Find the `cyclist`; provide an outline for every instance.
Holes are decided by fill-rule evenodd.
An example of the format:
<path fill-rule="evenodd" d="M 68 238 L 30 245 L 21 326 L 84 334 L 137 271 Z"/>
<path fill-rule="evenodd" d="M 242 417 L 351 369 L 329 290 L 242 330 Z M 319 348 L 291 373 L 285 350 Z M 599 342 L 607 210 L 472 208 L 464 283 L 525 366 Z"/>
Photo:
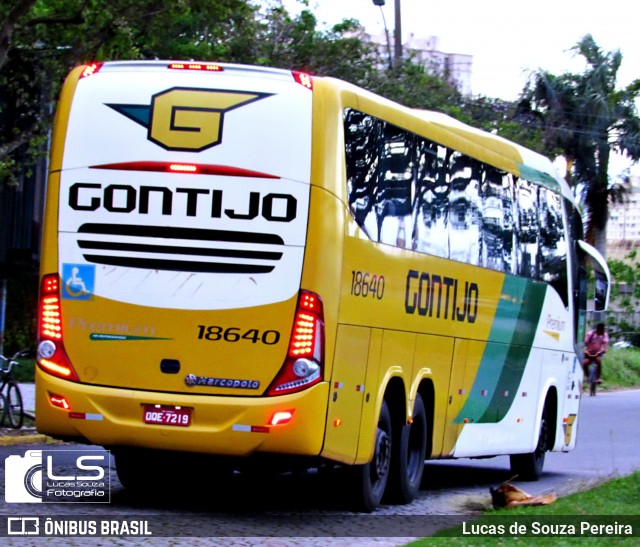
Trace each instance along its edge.
<path fill-rule="evenodd" d="M 607 351 L 609 343 L 609 337 L 604 323 L 598 323 L 595 329 L 588 332 L 585 338 L 585 356 L 583 362 L 583 366 L 586 374 L 588 374 L 588 369 L 589 365 L 593 360 L 597 366 L 597 376 L 596 383 L 602 383 L 601 375 L 602 369 L 602 355 Z"/>

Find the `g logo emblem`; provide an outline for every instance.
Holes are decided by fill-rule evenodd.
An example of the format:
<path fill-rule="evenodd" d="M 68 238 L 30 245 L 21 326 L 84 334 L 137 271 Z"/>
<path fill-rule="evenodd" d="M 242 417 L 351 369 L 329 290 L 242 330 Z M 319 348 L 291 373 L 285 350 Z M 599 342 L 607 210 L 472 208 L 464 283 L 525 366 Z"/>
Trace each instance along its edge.
<path fill-rule="evenodd" d="M 154 95 L 150 106 L 140 105 L 124 105 L 108 104 L 108 106 L 148 129 L 148 139 L 158 145 L 168 150 L 199 152 L 221 143 L 224 116 L 227 112 L 272 95 L 267 93 L 187 88 L 175 87 Z"/>

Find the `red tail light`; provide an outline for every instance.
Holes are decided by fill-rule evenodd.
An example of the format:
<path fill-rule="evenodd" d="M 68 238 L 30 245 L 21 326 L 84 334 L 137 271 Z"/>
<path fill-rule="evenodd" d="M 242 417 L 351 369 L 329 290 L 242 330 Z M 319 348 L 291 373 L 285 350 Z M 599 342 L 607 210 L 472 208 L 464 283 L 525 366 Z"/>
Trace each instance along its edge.
<path fill-rule="evenodd" d="M 283 366 L 266 393 L 270 395 L 280 395 L 300 391 L 318 383 L 322 380 L 324 365 L 324 322 L 322 302 L 319 296 L 306 290 L 302 290 L 299 297 L 287 357 Z"/>
<path fill-rule="evenodd" d="M 86 66 L 82 72 L 80 76 L 80 78 L 82 78 L 90 76 L 98 72 L 102 66 L 103 63 L 99 62 L 95 63 L 93 63 Z"/>
<path fill-rule="evenodd" d="M 166 172 L 188 174 L 196 174 L 220 176 L 251 177 L 261 178 L 278 179 L 279 176 L 267 173 L 253 171 L 231 166 L 221 165 L 193 164 L 146 161 L 136 161 L 132 162 L 127 162 L 90 166 L 91 169 L 100 169 L 132 171 Z"/>
<path fill-rule="evenodd" d="M 62 340 L 61 312 L 59 290 L 59 279 L 57 275 L 48 275 L 43 278 L 40 300 L 40 326 L 39 331 L 41 339 L 58 340 Z"/>
<path fill-rule="evenodd" d="M 58 274 L 46 274 L 42 280 L 39 304 L 39 339 L 37 361 L 41 369 L 55 376 L 74 381 L 80 381 L 69 360 L 63 345 L 62 321 L 59 278 Z"/>
<path fill-rule="evenodd" d="M 312 77 L 308 74 L 303 72 L 292 71 L 293 78 L 297 83 L 310 90 L 314 89 L 313 88 L 313 81 Z"/>
<path fill-rule="evenodd" d="M 168 65 L 168 69 L 179 70 L 190 70 L 194 71 L 217 72 L 221 72 L 225 69 L 223 67 L 217 64 L 209 63 L 186 63 L 176 62 Z"/>

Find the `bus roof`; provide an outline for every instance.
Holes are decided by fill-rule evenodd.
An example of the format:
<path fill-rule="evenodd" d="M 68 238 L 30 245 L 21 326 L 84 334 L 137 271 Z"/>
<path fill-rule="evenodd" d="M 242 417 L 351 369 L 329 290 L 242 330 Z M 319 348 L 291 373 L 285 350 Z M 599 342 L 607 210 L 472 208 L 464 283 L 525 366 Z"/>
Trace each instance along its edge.
<path fill-rule="evenodd" d="M 347 82 L 330 77 L 313 76 L 313 80 L 323 80 L 343 89 L 354 91 L 363 98 L 371 98 L 375 97 L 375 101 L 400 110 L 420 121 L 425 121 L 452 136 L 459 143 L 467 142 L 470 146 L 461 146 L 460 151 L 473 157 L 473 149 L 479 147 L 492 155 L 503 158 L 505 164 L 515 166 L 511 171 L 529 181 L 542 185 L 560 193 L 564 197 L 574 202 L 575 198 L 568 184 L 558 173 L 553 164 L 547 157 L 498 135 L 473 127 L 440 112 L 406 107 Z M 111 61 L 101 64 L 100 72 L 121 71 L 152 71 L 173 69 L 198 70 L 205 72 L 214 72 L 218 71 L 231 72 L 237 76 L 257 77 L 293 81 L 297 72 L 285 69 L 229 63 L 197 62 L 161 60 L 149 61 Z"/>
<path fill-rule="evenodd" d="M 449 142 L 440 142 L 470 156 L 485 161 L 496 166 L 512 172 L 518 176 L 556 191 L 575 204 L 575 198 L 569 186 L 548 158 L 534 151 L 502 137 L 466 124 L 450 116 L 439 112 L 407 107 L 349 83 L 331 78 L 321 78 L 330 82 L 339 89 L 356 93 L 363 105 L 379 104 L 384 111 L 400 111 L 415 122 L 414 128 L 420 128 L 426 121 L 438 136 L 432 139 L 439 142 L 438 137 Z"/>
<path fill-rule="evenodd" d="M 174 61 L 170 60 L 150 60 L 132 61 L 111 61 L 105 62 L 100 65 L 100 72 L 130 71 L 135 72 L 166 70 L 187 70 L 196 72 L 200 71 L 204 73 L 221 72 L 231 72 L 235 75 L 240 75 L 265 77 L 286 79 L 292 82 L 292 75 L 294 71 L 284 69 L 229 63 Z"/>
<path fill-rule="evenodd" d="M 476 141 L 481 138 L 483 146 L 490 149 L 494 152 L 503 155 L 513 153 L 511 159 L 517 163 L 522 177 L 534 182 L 558 191 L 564 195 L 568 193 L 572 199 L 573 195 L 565 181 L 558 174 L 553 164 L 547 157 L 498 135 L 473 127 L 440 112 L 413 109 L 419 116 L 429 122 L 440 126 L 462 138 Z"/>

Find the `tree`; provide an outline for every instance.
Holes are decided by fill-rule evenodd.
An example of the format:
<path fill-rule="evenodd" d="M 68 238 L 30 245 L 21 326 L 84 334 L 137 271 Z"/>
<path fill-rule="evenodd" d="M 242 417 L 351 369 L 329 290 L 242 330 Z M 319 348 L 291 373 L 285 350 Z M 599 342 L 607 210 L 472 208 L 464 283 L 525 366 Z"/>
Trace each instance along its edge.
<path fill-rule="evenodd" d="M 54 104 L 64 77 L 73 66 L 91 61 L 126 59 L 187 59 L 254 64 L 309 71 L 314 74 L 336 76 L 364 86 L 372 80 L 376 67 L 376 47 L 360 39 L 361 28 L 357 21 L 345 20 L 326 31 L 318 31 L 316 17 L 307 8 L 295 17 L 291 17 L 279 0 L 256 3 L 250 0 L 180 0 L 175 2 L 115 0 L 11 0 L 0 5 L 0 147 L 0 183 L 16 182 L 16 151 L 24 151 L 28 144 L 33 152 L 38 150 L 50 126 Z M 19 164 L 24 168 L 24 156 Z"/>
<path fill-rule="evenodd" d="M 52 115 L 52 108 L 65 75 L 76 65 L 91 61 L 122 59 L 195 59 L 225 61 L 242 61 L 242 52 L 249 49 L 246 45 L 255 39 L 258 22 L 255 15 L 258 9 L 246 0 L 181 0 L 177 2 L 160 2 L 156 0 L 143 0 L 133 3 L 126 0 L 97 0 L 90 2 L 79 0 L 14 0 L 12 4 L 0 7 L 0 102 L 3 109 L 3 129 L 0 133 L 0 162 L 10 162 L 12 153 L 48 131 Z M 6 168 L 4 175 L 11 174 Z"/>
<path fill-rule="evenodd" d="M 2 127 L 0 131 L 0 181 L 15 182 L 16 151 L 30 144 L 37 147 L 48 131 L 52 115 L 52 106 L 65 76 L 72 67 L 85 62 L 112 59 L 187 58 L 202 57 L 206 59 L 229 60 L 235 57 L 240 44 L 255 36 L 255 7 L 245 0 L 182 0 L 175 2 L 112 0 L 97 0 L 90 2 L 79 0 L 13 0 L 0 5 L 0 107 L 2 111 Z"/>
<path fill-rule="evenodd" d="M 586 209 L 586 238 L 606 257 L 606 230 L 609 197 L 615 194 L 616 189 L 609 182 L 609 160 L 612 152 L 625 154 L 636 162 L 640 157 L 640 123 L 635 102 L 640 93 L 640 78 L 623 89 L 616 88 L 618 70 L 623 59 L 619 51 L 605 53 L 597 45 L 591 35 L 585 35 L 572 49 L 585 58 L 587 66 L 583 74 L 566 73 L 557 76 L 541 69 L 534 73 L 523 93 L 522 104 L 530 107 L 532 115 L 537 115 L 544 126 L 544 145 L 548 153 L 553 154 L 560 150 L 567 162 L 567 177 L 570 184 L 581 193 Z"/>

